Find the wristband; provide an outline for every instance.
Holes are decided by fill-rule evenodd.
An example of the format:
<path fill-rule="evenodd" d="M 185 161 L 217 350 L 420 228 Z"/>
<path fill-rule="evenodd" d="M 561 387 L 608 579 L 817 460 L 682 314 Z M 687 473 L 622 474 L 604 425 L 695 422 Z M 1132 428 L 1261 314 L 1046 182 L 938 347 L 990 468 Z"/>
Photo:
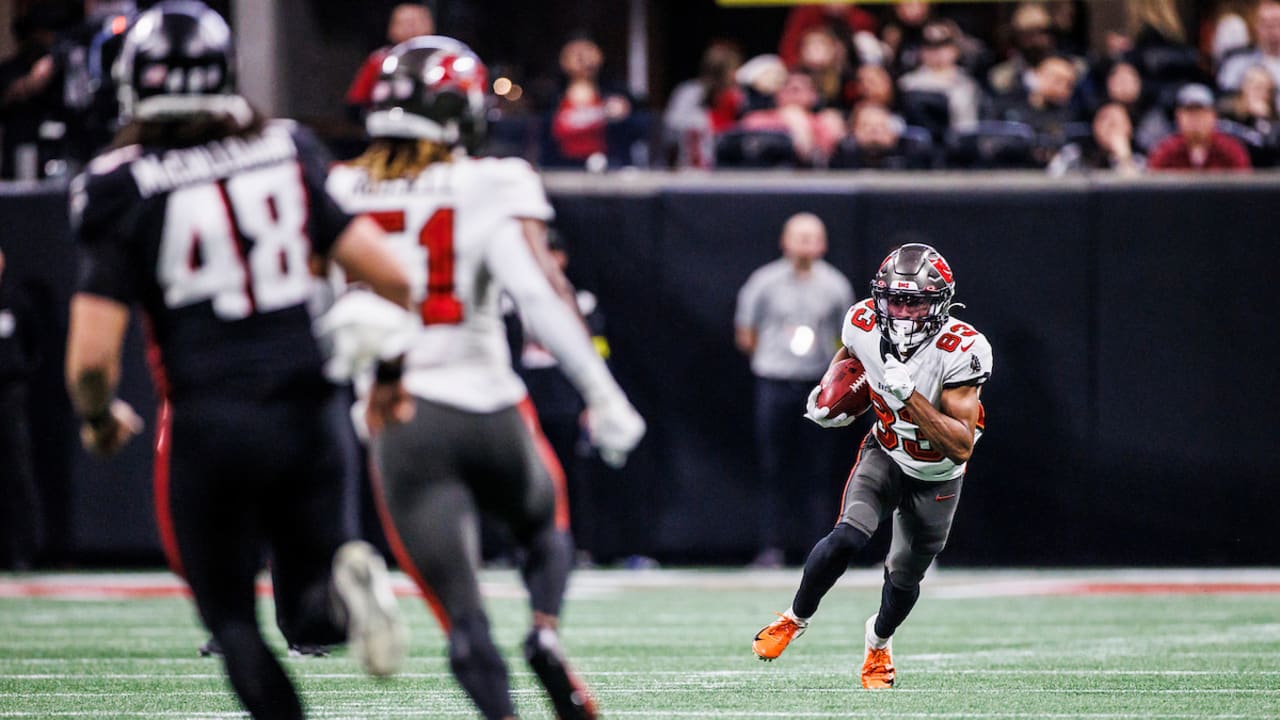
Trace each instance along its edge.
<path fill-rule="evenodd" d="M 394 384 L 399 382 L 403 375 L 403 356 L 389 360 L 380 360 L 375 367 L 375 382 L 378 384 Z"/>
<path fill-rule="evenodd" d="M 108 404 L 101 410 L 90 415 L 86 415 L 83 419 L 86 424 L 96 433 L 100 433 L 112 424 L 115 419 Z"/>

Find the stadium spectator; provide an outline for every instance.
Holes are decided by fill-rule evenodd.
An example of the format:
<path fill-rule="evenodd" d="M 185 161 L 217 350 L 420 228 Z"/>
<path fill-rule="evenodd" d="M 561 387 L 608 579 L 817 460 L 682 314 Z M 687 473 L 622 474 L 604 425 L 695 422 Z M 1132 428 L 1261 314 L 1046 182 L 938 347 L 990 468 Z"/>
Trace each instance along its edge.
<path fill-rule="evenodd" d="M 1130 123 L 1133 128 L 1133 138 L 1136 146 L 1145 150 L 1152 148 L 1159 141 L 1173 132 L 1173 127 L 1163 107 L 1152 102 L 1152 98 L 1144 91 L 1141 77 L 1131 63 L 1121 61 L 1113 64 L 1106 77 L 1103 104 L 1117 103 L 1124 107 L 1130 118 Z"/>
<path fill-rule="evenodd" d="M 1158 144 L 1150 153 L 1148 166 L 1153 170 L 1186 170 L 1205 171 L 1222 170 L 1247 171 L 1252 168 L 1248 153 L 1239 141 L 1215 129 L 1218 119 L 1212 92 L 1205 85 L 1189 84 L 1178 91 L 1175 118 L 1178 132 Z"/>
<path fill-rule="evenodd" d="M 1211 11 L 1204 15 L 1200 26 L 1199 49 L 1201 54 L 1208 62 L 1211 67 L 1218 68 L 1227 56 L 1250 46 L 1253 33 L 1251 26 L 1253 0 L 1218 0 Z"/>
<path fill-rule="evenodd" d="M 513 369 L 498 298 L 504 290 L 585 400 L 589 436 L 606 460 L 620 465 L 644 434 L 644 424 L 593 347 L 577 310 L 572 290 L 545 247 L 546 222 L 553 212 L 536 174 L 521 158 L 471 160 L 464 148 L 479 144 L 486 104 L 485 66 L 469 48 L 446 37 L 415 38 L 394 48 L 378 82 L 401 91 L 380 93 L 365 123 L 373 142 L 365 154 L 332 170 L 328 186 L 349 211 L 375 211 L 391 232 L 388 239 L 414 278 L 413 296 L 419 307 L 396 349 L 384 349 L 368 396 L 371 442 L 398 561 L 414 577 L 447 635 L 452 673 L 486 719 L 515 717 L 505 663 L 492 638 L 477 575 L 479 514 L 484 513 L 506 525 L 523 551 L 522 570 L 533 618 L 523 645 L 525 657 L 561 718 L 595 718 L 594 701 L 568 668 L 557 634 L 563 596 L 574 557 L 562 470 L 546 446 L 524 386 Z M 343 327 L 344 301 L 361 299 L 357 293 L 336 303 L 325 326 L 360 337 L 378 330 L 378 317 L 353 309 Z M 389 308 L 393 328 L 404 324 L 399 309 Z M 448 251 L 422 253 L 423 238 L 431 245 Z"/>
<path fill-rule="evenodd" d="M 1144 85 L 1162 107 L 1170 108 L 1177 90 L 1187 83 L 1209 82 L 1197 51 L 1187 41 L 1187 35 L 1175 0 L 1126 0 L 1127 25 L 1126 34 L 1130 47 L 1123 58 L 1131 63 L 1142 77 Z"/>
<path fill-rule="evenodd" d="M 434 17 L 429 7 L 421 2 L 400 2 L 393 8 L 389 18 L 386 33 L 387 44 L 372 51 L 361 65 L 346 92 L 345 101 L 353 118 L 361 118 L 372 101 L 371 94 L 383 60 L 392 47 L 413 37 L 433 34 L 435 30 Z"/>
<path fill-rule="evenodd" d="M 959 55 L 956 39 L 959 29 L 949 21 L 931 21 L 922 29 L 921 66 L 899 78 L 898 85 L 902 91 L 940 92 L 948 97 L 950 127 L 960 129 L 970 127 L 977 122 L 982 101 L 982 92 L 977 83 L 958 63 Z"/>
<path fill-rule="evenodd" d="M 811 77 L 805 73 L 792 71 L 775 96 L 776 107 L 770 109 L 753 111 L 745 115 L 738 126 L 746 130 L 769 130 L 786 132 L 790 136 L 797 155 L 804 165 L 821 167 L 825 165 L 836 145 L 846 133 L 843 118 L 832 109 L 816 110 L 819 99 Z"/>
<path fill-rule="evenodd" d="M 892 636 L 914 607 L 925 572 L 945 545 L 962 489 L 966 465 L 985 426 L 980 394 L 992 371 L 992 350 L 986 338 L 970 325 L 949 318 L 955 284 L 951 268 L 934 247 L 920 243 L 906 243 L 890 252 L 872 279 L 872 298 L 850 308 L 842 325 L 842 345 L 830 362 L 854 356 L 864 365 L 876 419 L 847 480 L 840 517 L 834 529 L 811 548 L 792 606 L 757 634 L 751 648 L 760 659 L 774 660 L 807 628 L 821 600 L 866 545 L 881 523 L 892 517 L 892 539 L 884 565 L 884 577 L 879 610 L 864 623 L 864 660 L 860 672 L 864 689 L 892 689 L 897 678 L 892 659 Z M 846 426 L 854 420 L 843 413 L 828 418 L 828 409 L 814 404 L 821 387 L 813 387 L 806 404 L 806 416 L 823 428 Z"/>
<path fill-rule="evenodd" d="M 1079 21 L 1076 0 L 1050 0 L 1045 3 L 1051 19 L 1051 31 L 1054 36 L 1054 46 L 1057 53 L 1073 57 L 1086 57 L 1088 53 L 1086 30 Z"/>
<path fill-rule="evenodd" d="M 632 116 L 632 102 L 625 92 L 605 86 L 600 77 L 604 57 L 598 43 L 586 37 L 573 37 L 562 48 L 558 60 L 565 79 L 564 90 L 555 101 L 549 123 L 550 131 L 543 148 L 542 165 L 550 167 L 582 167 L 590 162 L 592 167 L 620 166 L 631 164 L 627 124 Z"/>
<path fill-rule="evenodd" d="M 735 74 L 736 81 L 746 94 L 744 113 L 753 111 L 773 108 L 775 104 L 775 97 L 786 81 L 788 74 L 786 66 L 777 55 L 763 53 L 746 61 Z"/>
<path fill-rule="evenodd" d="M 997 119 L 1024 123 L 1032 128 L 1038 136 L 1037 159 L 1042 167 L 1047 164 L 1052 154 L 1065 144 L 1067 126 L 1080 120 L 1080 116 L 1072 101 L 1077 81 L 1076 66 L 1068 59 L 1058 56 L 1053 56 L 1042 60 L 1035 70 L 1032 90 L 1020 98 L 1006 100 L 998 106 Z"/>
<path fill-rule="evenodd" d="M 864 101 L 855 107 L 850 119 L 851 133 L 840 144 L 830 164 L 831 169 L 868 169 L 891 170 L 926 169 L 931 165 L 931 142 L 927 140 L 924 148 L 914 146 L 904 139 L 902 135 L 904 129 L 901 119 L 894 116 L 884 106 Z"/>
<path fill-rule="evenodd" d="M 813 29 L 824 29 L 844 48 L 846 57 L 854 66 L 863 62 L 879 62 L 880 47 L 875 35 L 878 23 L 872 14 L 850 2 L 821 2 L 797 5 L 788 12 L 779 44 L 778 53 L 786 66 L 793 69 L 803 63 L 805 35 Z"/>
<path fill-rule="evenodd" d="M 674 164 L 679 167 L 708 168 L 714 163 L 714 137 L 735 125 L 745 107 L 746 99 L 745 91 L 736 83 L 735 74 L 742 65 L 741 53 L 735 44 L 724 42 L 714 42 L 704 51 L 698 77 L 679 83 L 672 93 L 663 117 L 668 146 L 675 149 Z"/>
<path fill-rule="evenodd" d="M 918 67 L 920 63 L 919 49 L 922 43 L 922 33 L 924 25 L 932 18 L 931 3 L 918 0 L 907 0 L 893 4 L 891 16 L 882 29 L 880 36 L 887 51 L 887 62 L 881 64 L 889 68 L 895 76 L 900 76 Z"/>
<path fill-rule="evenodd" d="M 1011 56 L 991 68 L 988 73 L 988 85 L 996 96 L 1014 96 L 1023 95 L 1033 90 L 1035 70 L 1043 60 L 1057 53 L 1051 15 L 1041 2 L 1021 2 L 1015 7 L 1010 23 L 1012 38 Z"/>
<path fill-rule="evenodd" d="M 879 65 L 863 65 L 858 69 L 855 77 L 858 102 L 867 102 L 884 106 L 892 111 L 896 110 L 898 105 L 894 82 L 892 77 L 884 67 Z"/>
<path fill-rule="evenodd" d="M 1239 92 L 1224 99 L 1220 105 L 1221 113 L 1223 117 L 1253 130 L 1273 145 L 1280 128 L 1280 112 L 1277 101 L 1278 96 L 1276 82 L 1272 75 L 1262 65 L 1255 65 L 1246 70 L 1243 76 Z"/>
<path fill-rule="evenodd" d="M 826 227 L 820 218 L 805 211 L 791 216 L 783 227 L 780 240 L 782 256 L 754 271 L 739 291 L 734 319 L 736 345 L 749 359 L 755 382 L 755 434 L 759 472 L 755 497 L 759 515 L 753 519 L 757 533 L 758 552 L 751 564 L 756 567 L 779 567 L 786 561 L 786 551 L 799 552 L 831 522 L 822 504 L 837 477 L 833 465 L 833 440 L 805 421 L 797 411 L 809 390 L 825 371 L 840 331 L 840 321 L 854 297 L 847 278 L 823 259 L 827 249 Z"/>
<path fill-rule="evenodd" d="M 1240 88 L 1246 70 L 1255 65 L 1263 65 L 1280 86 L 1280 3 L 1276 0 L 1262 0 L 1257 5 L 1254 15 L 1255 20 L 1256 42 L 1251 50 L 1236 53 L 1224 59 L 1217 75 L 1217 86 L 1224 91 L 1233 91 Z"/>
<path fill-rule="evenodd" d="M 1120 175 L 1129 176 L 1140 174 L 1145 167 L 1145 158 L 1135 151 L 1132 123 L 1126 110 L 1120 103 L 1110 103 L 1103 106 L 1096 112 L 1091 124 L 1091 136 L 1087 139 L 1066 144 L 1053 158 L 1048 167 L 1049 175 L 1062 176 L 1075 171 L 1112 170 Z"/>
<path fill-rule="evenodd" d="M 49 4 L 38 4 L 13 23 L 13 33 L 18 42 L 17 53 L 0 64 L 0 140 L 3 144 L 0 166 L 5 179 L 35 179 L 44 175 L 39 163 L 40 127 L 48 121 L 65 123 L 67 112 L 63 103 L 61 83 L 57 82 L 58 70 L 51 54 L 61 22 L 59 13 Z"/>
<path fill-rule="evenodd" d="M 793 69 L 805 72 L 810 75 L 818 92 L 820 107 L 835 109 L 843 114 L 851 109 L 856 99 L 856 86 L 854 72 L 855 62 L 851 62 L 846 49 L 828 28 L 816 27 L 805 32 L 801 39 L 799 60 Z"/>
<path fill-rule="evenodd" d="M 384 562 L 367 543 L 353 539 L 341 520 L 344 463 L 339 436 L 347 414 L 324 377 L 307 304 L 311 288 L 309 254 L 325 255 L 384 295 L 408 304 L 408 283 L 380 242 L 382 233 L 370 219 L 345 216 L 323 190 L 327 159 L 311 135 L 292 124 L 266 122 L 234 91 L 231 30 L 217 14 L 197 2 L 163 2 L 142 16 L 124 41 L 120 62 L 122 110 L 130 122 L 72 187 L 72 221 L 81 256 L 78 291 L 71 301 L 66 367 L 67 383 L 86 449 L 99 454 L 113 454 L 141 430 L 141 420 L 126 401 L 115 398 L 124 339 L 133 303 L 143 307 L 165 371 L 157 451 L 157 522 L 171 567 L 189 583 L 202 621 L 222 648 L 229 682 L 253 718 L 303 718 L 302 704 L 288 676 L 265 642 L 257 623 L 254 588 L 261 558 L 269 549 L 289 642 L 329 645 L 346 637 L 367 671 L 378 676 L 395 672 L 404 657 L 406 641 Z"/>
<path fill-rule="evenodd" d="M 37 559 L 43 536 L 43 515 L 34 472 L 28 414 L 28 382 L 37 362 L 36 334 L 41 325 L 28 294 L 11 273 L 5 275 L 5 254 L 0 250 L 0 494 L 5 498 L 0 518 L 0 569 L 24 571 L 32 568 Z"/>

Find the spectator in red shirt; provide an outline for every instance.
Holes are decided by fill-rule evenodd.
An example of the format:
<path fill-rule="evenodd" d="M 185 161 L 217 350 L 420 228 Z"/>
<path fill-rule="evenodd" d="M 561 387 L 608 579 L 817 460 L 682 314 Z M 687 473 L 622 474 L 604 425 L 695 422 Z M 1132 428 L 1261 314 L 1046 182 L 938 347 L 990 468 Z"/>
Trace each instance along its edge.
<path fill-rule="evenodd" d="M 776 106 L 771 109 L 753 111 L 745 115 L 738 125 L 744 130 L 774 130 L 788 133 L 798 156 L 804 165 L 823 167 L 838 143 L 848 133 L 843 119 L 836 111 L 829 109 L 817 109 L 819 97 L 811 77 L 804 72 L 792 71 L 775 97 Z"/>
<path fill-rule="evenodd" d="M 877 22 L 869 12 L 857 7 L 852 3 L 827 2 L 799 5 L 793 8 L 788 14 L 779 44 L 779 55 L 788 68 L 796 67 L 800 63 L 802 41 L 808 31 L 817 28 L 828 28 L 846 48 L 848 57 L 853 58 L 861 54 L 858 50 L 869 41 L 874 45 L 874 36 L 877 30 Z M 857 38 L 862 33 L 867 34 L 862 38 Z"/>
<path fill-rule="evenodd" d="M 1183 87 L 1177 94 L 1177 107 L 1175 115 L 1178 131 L 1159 143 L 1151 153 L 1148 165 L 1151 170 L 1225 170 L 1248 171 L 1252 168 L 1248 153 L 1238 140 L 1216 130 L 1217 117 L 1213 94 L 1206 86 L 1192 83 Z"/>
<path fill-rule="evenodd" d="M 552 147 L 543 159 L 543 166 L 580 166 L 595 156 L 607 163 L 611 160 L 622 162 L 617 148 L 610 148 L 608 125 L 626 122 L 632 113 L 631 100 L 622 92 L 612 92 L 602 86 L 600 78 L 604 57 L 600 46 L 588 37 L 574 37 L 561 48 L 560 62 L 567 84 L 552 113 L 550 133 Z"/>
<path fill-rule="evenodd" d="M 413 37 L 433 34 L 435 30 L 434 18 L 429 8 L 424 4 L 417 2 L 403 2 L 395 6 L 388 22 L 387 35 L 388 44 L 372 52 L 365 60 L 347 91 L 345 101 L 354 114 L 361 115 L 371 102 L 371 91 L 378 77 L 382 62 L 390 48 Z"/>

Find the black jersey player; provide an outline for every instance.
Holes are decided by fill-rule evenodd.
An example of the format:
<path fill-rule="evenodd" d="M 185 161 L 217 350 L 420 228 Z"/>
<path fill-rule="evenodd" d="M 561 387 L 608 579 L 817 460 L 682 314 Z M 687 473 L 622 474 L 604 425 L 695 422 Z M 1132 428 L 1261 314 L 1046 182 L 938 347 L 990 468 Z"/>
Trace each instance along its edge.
<path fill-rule="evenodd" d="M 231 685 L 253 718 L 302 718 L 302 704 L 285 671 L 269 650 L 256 623 L 254 583 L 263 551 L 269 551 L 286 633 L 294 642 L 331 643 L 346 639 L 369 673 L 393 673 L 405 654 L 405 638 L 383 561 L 368 544 L 351 539 L 339 518 L 342 488 L 339 429 L 346 416 L 325 379 L 307 308 L 311 257 L 327 257 L 392 301 L 408 304 L 408 282 L 382 247 L 380 230 L 371 219 L 347 217 L 324 191 L 326 164 L 313 137 L 290 123 L 264 121 L 234 90 L 231 34 L 222 18 L 195 0 L 166 0 L 140 16 L 126 37 L 117 71 L 127 123 L 110 149 L 94 159 L 72 188 L 72 216 L 81 258 L 79 289 L 72 301 L 67 360 L 68 387 L 83 422 L 82 440 L 92 452 L 111 453 L 136 433 L 141 423 L 127 403 L 114 397 L 120 368 L 120 351 L 132 306 L 141 308 L 161 362 L 156 474 L 158 524 L 170 563 L 190 584 L 201 619 L 222 648 Z"/>

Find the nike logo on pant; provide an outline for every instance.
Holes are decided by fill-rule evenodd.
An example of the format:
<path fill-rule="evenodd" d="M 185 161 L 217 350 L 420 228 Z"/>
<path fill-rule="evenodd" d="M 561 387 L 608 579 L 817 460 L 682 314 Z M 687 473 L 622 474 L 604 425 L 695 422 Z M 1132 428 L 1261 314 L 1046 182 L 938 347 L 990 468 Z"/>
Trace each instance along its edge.
<path fill-rule="evenodd" d="M 943 495 L 939 494 L 936 495 L 935 498 L 936 501 L 941 502 L 956 497 L 956 494 L 952 493 L 952 494 Z"/>

